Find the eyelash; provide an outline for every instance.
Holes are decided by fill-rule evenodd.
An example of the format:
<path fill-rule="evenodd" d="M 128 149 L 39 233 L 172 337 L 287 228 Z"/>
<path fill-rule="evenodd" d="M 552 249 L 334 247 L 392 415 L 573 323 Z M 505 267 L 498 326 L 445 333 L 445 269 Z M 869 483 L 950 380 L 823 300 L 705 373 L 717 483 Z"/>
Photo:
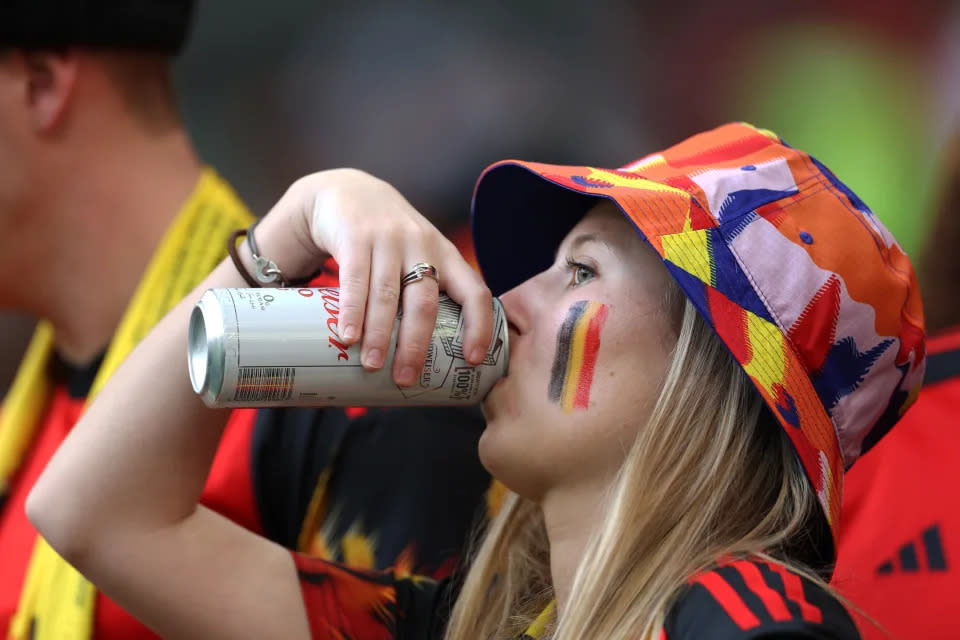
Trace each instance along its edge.
<path fill-rule="evenodd" d="M 566 260 L 567 269 L 571 271 L 571 280 L 570 284 L 574 286 L 579 286 L 593 279 L 596 275 L 595 269 L 588 265 L 574 260 L 568 257 Z M 577 274 L 581 268 L 590 273 L 590 277 L 587 281 L 576 282 Z"/>

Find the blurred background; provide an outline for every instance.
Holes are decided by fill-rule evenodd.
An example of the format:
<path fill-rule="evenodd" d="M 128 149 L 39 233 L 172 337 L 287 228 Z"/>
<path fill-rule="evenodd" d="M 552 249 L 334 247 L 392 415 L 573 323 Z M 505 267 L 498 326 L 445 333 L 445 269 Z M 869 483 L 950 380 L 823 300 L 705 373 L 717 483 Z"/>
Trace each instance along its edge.
<path fill-rule="evenodd" d="M 314 0 L 206 0 L 200 5 L 189 46 L 176 64 L 180 104 L 203 157 L 229 179 L 254 211 L 263 214 L 297 176 L 324 168 L 354 165 L 392 182 L 419 209 L 447 232 L 462 239 L 474 180 L 488 163 L 509 157 L 551 162 L 619 166 L 700 130 L 731 120 L 744 120 L 774 130 L 791 144 L 810 152 L 840 175 L 876 212 L 915 259 L 921 258 L 939 196 L 947 140 L 960 126 L 960 1 L 859 0 L 774 3 L 764 0 L 669 2 L 584 2 L 534 0 L 467 4 L 424 1 L 409 9 L 389 2 L 318 2 Z M 0 314 L 0 390 L 6 387 L 30 334 L 30 319 Z"/>

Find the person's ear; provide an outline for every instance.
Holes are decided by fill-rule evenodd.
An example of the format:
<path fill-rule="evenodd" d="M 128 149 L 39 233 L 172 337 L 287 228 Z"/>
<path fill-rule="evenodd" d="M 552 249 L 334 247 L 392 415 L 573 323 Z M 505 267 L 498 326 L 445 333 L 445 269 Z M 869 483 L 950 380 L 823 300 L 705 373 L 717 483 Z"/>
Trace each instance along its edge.
<path fill-rule="evenodd" d="M 23 59 L 26 76 L 27 99 L 31 122 L 37 132 L 48 132 L 55 128 L 63 119 L 73 96 L 77 71 L 77 58 L 70 52 L 28 51 L 23 53 Z"/>

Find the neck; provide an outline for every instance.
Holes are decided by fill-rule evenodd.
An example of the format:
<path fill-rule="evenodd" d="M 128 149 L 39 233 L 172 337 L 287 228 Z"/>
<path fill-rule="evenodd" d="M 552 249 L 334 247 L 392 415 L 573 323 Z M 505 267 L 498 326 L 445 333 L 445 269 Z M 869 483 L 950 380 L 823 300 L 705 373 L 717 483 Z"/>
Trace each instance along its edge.
<path fill-rule="evenodd" d="M 604 501 L 604 490 L 596 487 L 576 487 L 561 490 L 557 489 L 547 494 L 541 502 L 550 546 L 551 577 L 558 609 L 562 611 L 568 599 L 575 574 L 586 551 L 588 542 L 602 514 L 602 505 Z"/>
<path fill-rule="evenodd" d="M 196 185 L 201 168 L 184 130 L 179 129 L 160 135 L 106 136 L 95 148 L 95 155 L 86 160 L 71 157 L 56 189 L 47 200 L 47 215 L 57 223 L 42 231 L 43 244 L 37 248 L 35 264 L 21 281 L 19 296 L 23 308 L 50 321 L 54 326 L 57 350 L 67 361 L 80 365 L 90 362 L 107 346 L 154 251 L 166 229 Z"/>

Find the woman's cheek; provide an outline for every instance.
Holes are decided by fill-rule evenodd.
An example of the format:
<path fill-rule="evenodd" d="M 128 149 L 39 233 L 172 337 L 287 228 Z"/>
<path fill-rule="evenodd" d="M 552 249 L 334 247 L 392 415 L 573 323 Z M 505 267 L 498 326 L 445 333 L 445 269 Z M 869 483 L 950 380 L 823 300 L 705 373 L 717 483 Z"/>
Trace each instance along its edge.
<path fill-rule="evenodd" d="M 596 301 L 580 300 L 570 306 L 557 332 L 554 355 L 548 383 L 547 396 L 550 402 L 560 407 L 565 413 L 589 409 L 591 392 L 594 381 L 594 374 L 604 326 L 609 314 L 609 306 Z"/>

